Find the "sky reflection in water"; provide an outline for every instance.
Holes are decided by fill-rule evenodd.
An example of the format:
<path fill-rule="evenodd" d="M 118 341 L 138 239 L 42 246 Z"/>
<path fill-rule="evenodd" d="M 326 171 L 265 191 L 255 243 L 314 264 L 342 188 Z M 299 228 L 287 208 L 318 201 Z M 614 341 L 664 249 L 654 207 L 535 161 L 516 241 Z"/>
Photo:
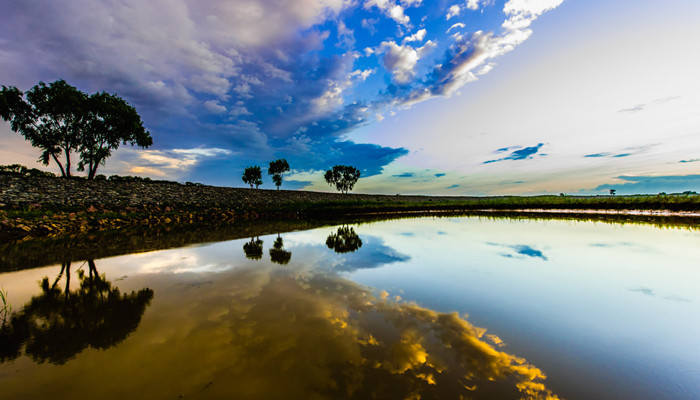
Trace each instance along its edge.
<path fill-rule="evenodd" d="M 125 295 L 130 291 L 153 290 L 154 297 L 133 334 L 113 348 L 88 346 L 59 368 L 38 365 L 23 357 L 0 365 L 0 382 L 4 395 L 25 395 L 56 387 L 79 396 L 122 397 L 135 392 L 158 398 L 211 398 L 237 396 L 241 398 L 407 398 L 456 398 L 460 394 L 477 398 L 544 398 L 553 392 L 564 398 L 697 398 L 700 393 L 698 370 L 700 326 L 697 231 L 559 221 L 496 221 L 473 218 L 424 218 L 319 229 L 97 260 L 97 266 Z M 52 281 L 60 266 L 0 275 L 16 310 L 39 292 L 36 281 L 47 275 Z M 78 375 L 101 384 L 89 389 L 70 382 Z M 458 316 L 470 313 L 469 322 Z"/>

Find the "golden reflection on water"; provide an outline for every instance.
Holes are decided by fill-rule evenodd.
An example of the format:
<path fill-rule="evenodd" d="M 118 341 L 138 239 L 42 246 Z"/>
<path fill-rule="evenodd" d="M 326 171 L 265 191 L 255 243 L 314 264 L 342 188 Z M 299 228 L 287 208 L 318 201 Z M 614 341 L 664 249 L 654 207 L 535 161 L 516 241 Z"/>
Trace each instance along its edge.
<path fill-rule="evenodd" d="M 240 268 L 188 282 L 175 275 L 158 275 L 153 302 L 135 332 L 124 341 L 106 350 L 87 349 L 58 368 L 30 362 L 26 357 L 0 365 L 0 397 L 17 398 L 51 397 L 57 388 L 64 398 L 122 398 L 138 394 L 139 398 L 351 399 L 558 399 L 543 385 L 543 371 L 499 349 L 498 339 L 473 326 L 455 313 L 440 313 L 412 304 L 373 295 L 371 291 L 337 275 L 317 272 L 296 272 L 283 266 L 268 266 Z"/>

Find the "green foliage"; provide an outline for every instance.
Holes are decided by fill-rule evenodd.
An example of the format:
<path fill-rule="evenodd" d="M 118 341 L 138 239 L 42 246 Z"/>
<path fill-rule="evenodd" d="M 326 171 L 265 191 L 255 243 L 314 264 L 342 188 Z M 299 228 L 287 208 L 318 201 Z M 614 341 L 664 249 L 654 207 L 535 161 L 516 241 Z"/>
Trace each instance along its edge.
<path fill-rule="evenodd" d="M 256 189 L 262 184 L 262 180 L 261 167 L 259 166 L 250 166 L 245 168 L 242 178 L 243 182 L 250 185 L 252 189 L 254 185 Z"/>
<path fill-rule="evenodd" d="M 327 170 L 324 176 L 326 182 L 330 185 L 335 186 L 338 191 L 345 193 L 352 189 L 360 177 L 360 171 L 356 168 L 352 166 L 336 165 L 331 169 Z"/>
<path fill-rule="evenodd" d="M 146 148 L 154 143 L 148 131 L 144 129 L 140 116 L 132 106 L 122 99 L 112 94 L 102 92 L 93 94 L 87 99 L 85 112 L 83 116 L 84 129 L 80 138 L 80 144 L 79 151 L 81 159 L 78 165 L 78 170 L 82 171 L 88 166 L 88 179 L 93 179 L 99 165 L 104 165 L 108 156 L 122 144 L 137 145 L 142 148 Z"/>
<path fill-rule="evenodd" d="M 274 161 L 270 162 L 268 170 L 268 174 L 272 175 L 272 179 L 278 190 L 282 183 L 284 173 L 290 171 L 290 167 L 288 163 L 285 159 L 279 159 Z"/>
<path fill-rule="evenodd" d="M 4 288 L 0 286 L 0 327 L 4 327 L 8 319 L 11 314 L 12 310 L 11 306 L 8 302 L 7 297 L 7 292 Z"/>
<path fill-rule="evenodd" d="M 34 168 L 28 168 L 25 166 L 18 164 L 13 164 L 11 165 L 0 165 L 0 173 L 7 173 L 20 175 L 24 176 L 35 177 L 56 177 L 56 175 L 50 172 L 44 171 Z"/>
<path fill-rule="evenodd" d="M 134 108 L 121 98 L 103 92 L 89 95 L 68 84 L 63 80 L 58 80 L 48 85 L 41 81 L 24 94 L 15 87 L 2 86 L 0 93 L 0 118 L 10 122 L 12 130 L 21 134 L 34 146 L 42 151 L 39 159 L 45 166 L 52 160 L 57 164 L 63 177 L 71 177 L 71 155 L 76 152 L 81 156 L 76 169 L 81 171 L 88 167 L 88 179 L 93 179 L 100 164 L 104 165 L 107 157 L 122 144 L 138 145 L 143 148 L 152 145 L 152 138 L 144 128 L 140 117 Z"/>

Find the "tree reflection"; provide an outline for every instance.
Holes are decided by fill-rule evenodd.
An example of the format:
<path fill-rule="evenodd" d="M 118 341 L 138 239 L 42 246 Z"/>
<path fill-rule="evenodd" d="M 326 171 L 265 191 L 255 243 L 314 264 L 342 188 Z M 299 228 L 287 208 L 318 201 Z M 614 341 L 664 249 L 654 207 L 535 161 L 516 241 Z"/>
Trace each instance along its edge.
<path fill-rule="evenodd" d="M 327 247 L 333 250 L 337 253 L 344 253 L 353 252 L 359 249 L 362 245 L 362 241 L 352 227 L 345 226 L 339 227 L 336 233 L 331 233 L 326 240 Z"/>
<path fill-rule="evenodd" d="M 47 276 L 40 283 L 42 293 L 32 298 L 21 311 L 13 315 L 10 322 L 0 328 L 0 361 L 10 360 L 19 357 L 24 347 L 24 353 L 39 363 L 47 361 L 54 364 L 63 364 L 88 347 L 99 349 L 106 349 L 119 343 L 136 329 L 146 308 L 153 297 L 153 291 L 147 288 L 128 294 L 123 294 L 107 280 L 104 275 L 100 276 L 93 260 L 87 260 L 88 271 L 78 270 L 79 286 L 76 290 L 71 291 L 70 272 L 71 262 L 64 263 L 56 279 L 51 285 Z M 59 282 L 65 274 L 65 290 L 60 287 Z"/>
<path fill-rule="evenodd" d="M 291 259 L 291 252 L 284 250 L 283 239 L 278 235 L 273 245 L 273 248 L 268 251 L 271 257 L 271 261 L 283 265 L 288 264 Z"/>
<path fill-rule="evenodd" d="M 243 246 L 243 250 L 247 258 L 253 260 L 258 260 L 262 259 L 263 255 L 263 241 L 258 238 L 252 237 L 250 241 L 245 243 Z"/>

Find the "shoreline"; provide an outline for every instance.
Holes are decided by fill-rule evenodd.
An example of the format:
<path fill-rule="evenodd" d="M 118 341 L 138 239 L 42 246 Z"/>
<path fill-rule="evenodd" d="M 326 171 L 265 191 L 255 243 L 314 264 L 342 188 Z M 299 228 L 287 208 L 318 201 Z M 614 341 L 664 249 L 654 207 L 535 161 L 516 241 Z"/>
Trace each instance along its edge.
<path fill-rule="evenodd" d="M 262 220 L 314 220 L 360 218 L 364 217 L 466 214 L 535 216 L 588 216 L 594 219 L 607 218 L 682 219 L 682 225 L 700 225 L 700 195 L 574 196 L 501 196 L 497 197 L 345 194 L 320 192 L 219 187 L 171 182 L 123 182 L 72 180 L 60 178 L 28 177 L 0 173 L 0 243 L 44 237 L 60 236 L 137 227 L 151 228 L 157 226 L 181 227 L 198 224 L 230 225 L 241 221 Z"/>

